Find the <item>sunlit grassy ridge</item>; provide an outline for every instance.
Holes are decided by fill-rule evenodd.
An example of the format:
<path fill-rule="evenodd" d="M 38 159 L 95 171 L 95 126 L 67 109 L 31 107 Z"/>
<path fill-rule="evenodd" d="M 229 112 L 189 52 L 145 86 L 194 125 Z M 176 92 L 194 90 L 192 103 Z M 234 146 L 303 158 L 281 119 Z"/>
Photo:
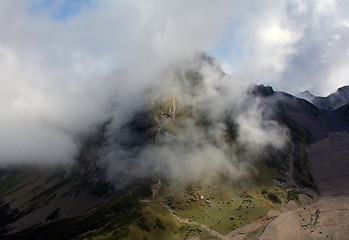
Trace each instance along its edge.
<path fill-rule="evenodd" d="M 243 187 L 233 184 L 218 182 L 209 184 L 207 183 L 203 184 L 199 182 L 188 185 L 184 190 L 182 187 L 177 188 L 169 185 L 163 189 L 159 198 L 163 202 L 172 208 L 177 214 L 180 217 L 204 224 L 224 235 L 233 230 L 267 214 L 270 209 L 278 208 L 279 204 L 270 200 L 266 195 L 261 193 L 259 187 Z M 284 202 L 285 190 L 276 186 L 269 186 L 268 192 L 276 193 L 280 200 Z"/>
<path fill-rule="evenodd" d="M 145 198 L 140 202 L 134 210 L 138 213 L 132 216 L 132 221 L 128 224 L 123 226 L 116 224 L 111 228 L 107 227 L 102 231 L 88 232 L 80 236 L 85 239 L 187 239 L 193 236 L 200 236 L 201 239 L 212 238 L 205 230 L 196 225 L 191 225 L 188 223 L 200 223 L 205 225 L 223 235 L 224 235 L 235 229 L 255 220 L 267 214 L 270 209 L 278 209 L 283 203 L 287 202 L 287 194 L 285 188 L 273 184 L 256 186 L 242 186 L 238 184 L 234 185 L 224 182 L 213 182 L 209 183 L 197 182 L 186 185 L 166 182 L 162 184 L 159 196 Z"/>

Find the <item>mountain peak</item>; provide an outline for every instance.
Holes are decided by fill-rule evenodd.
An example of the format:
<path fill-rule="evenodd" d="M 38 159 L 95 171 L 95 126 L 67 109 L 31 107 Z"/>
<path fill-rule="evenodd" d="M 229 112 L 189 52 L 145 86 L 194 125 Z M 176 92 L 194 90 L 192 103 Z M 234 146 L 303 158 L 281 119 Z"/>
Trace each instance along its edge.
<path fill-rule="evenodd" d="M 302 92 L 297 96 L 300 98 L 302 98 L 311 102 L 313 101 L 315 97 L 310 91 L 306 90 L 307 91 Z"/>
<path fill-rule="evenodd" d="M 337 91 L 331 94 L 326 97 L 315 96 L 308 91 L 308 90 L 303 92 L 299 94 L 299 97 L 304 99 L 312 103 L 319 108 L 329 110 L 334 110 L 339 108 L 349 103 L 349 85 L 347 85 L 337 89 Z"/>

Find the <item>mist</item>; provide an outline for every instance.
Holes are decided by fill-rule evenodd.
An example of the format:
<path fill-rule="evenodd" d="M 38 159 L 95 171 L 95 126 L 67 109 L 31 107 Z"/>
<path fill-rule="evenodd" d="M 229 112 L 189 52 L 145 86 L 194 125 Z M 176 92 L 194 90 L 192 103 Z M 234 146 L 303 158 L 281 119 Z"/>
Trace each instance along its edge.
<path fill-rule="evenodd" d="M 144 105 L 123 125 L 114 124 L 113 119 L 107 128 L 107 141 L 99 147 L 98 164 L 104 168 L 108 179 L 120 186 L 127 185 L 128 182 L 141 177 L 158 177 L 185 182 L 196 180 L 212 180 L 223 176 L 233 181 L 245 176 L 266 153 L 268 148 L 283 149 L 287 142 L 287 130 L 271 119 L 265 116 L 263 100 L 252 94 L 253 84 L 235 80 L 223 72 L 213 59 L 206 55 L 201 54 L 171 66 L 160 76 L 161 84 L 151 87 L 144 98 L 148 105 Z M 272 109 L 275 103 L 271 102 L 268 107 Z"/>
<path fill-rule="evenodd" d="M 5 0 L 0 3 L 0 166 L 23 164 L 46 166 L 72 166 L 80 153 L 84 138 L 97 132 L 100 126 L 108 122 L 105 145 L 98 152 L 98 164 L 108 171 L 108 178 L 130 179 L 151 174 L 176 178 L 190 175 L 194 178 L 203 175 L 210 177 L 224 172 L 233 179 L 241 176 L 267 146 L 282 148 L 287 139 L 283 128 L 271 120 L 263 117 L 264 106 L 259 98 L 250 96 L 251 86 L 256 83 L 270 84 L 277 89 L 293 93 L 307 89 L 316 94 L 326 94 L 347 83 L 348 33 L 346 14 L 348 5 L 340 1 L 309 1 L 305 3 L 298 1 L 226 1 L 177 1 L 169 3 L 158 1 L 88 1 L 78 4 L 73 1 L 15 1 Z M 174 121 L 175 130 L 167 129 L 156 136 L 156 144 L 149 144 L 130 151 L 120 144 L 120 134 L 127 136 L 123 129 L 135 114 L 145 109 L 151 111 L 157 106 L 151 104 L 174 98 L 178 112 L 190 104 L 196 115 Z M 229 120 L 236 126 L 235 144 L 225 140 Z M 186 75 L 189 69 L 201 75 L 201 83 L 194 87 Z M 216 58 L 213 64 L 198 58 L 203 51 Z M 243 147 L 249 150 L 244 156 L 237 154 L 236 148 Z M 227 66 L 223 73 L 220 66 Z M 203 119 L 207 119 L 208 123 L 203 125 Z"/>

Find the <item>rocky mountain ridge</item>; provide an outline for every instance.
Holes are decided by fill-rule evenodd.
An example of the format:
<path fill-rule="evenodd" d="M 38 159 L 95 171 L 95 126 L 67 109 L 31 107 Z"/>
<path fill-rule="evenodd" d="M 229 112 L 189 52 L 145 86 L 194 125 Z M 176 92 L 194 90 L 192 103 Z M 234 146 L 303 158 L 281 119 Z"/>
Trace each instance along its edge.
<path fill-rule="evenodd" d="M 3 168 L 0 174 L 1 219 L 0 226 L 2 239 L 188 239 L 192 237 L 206 238 L 227 235 L 237 229 L 266 215 L 271 210 L 280 210 L 291 201 L 301 202 L 306 197 L 316 199 L 317 193 L 324 196 L 349 194 L 349 190 L 345 183 L 349 182 L 348 143 L 349 136 L 347 86 L 327 97 L 325 103 L 336 104 L 323 108 L 283 92 L 276 92 L 269 86 L 250 86 L 242 103 L 229 102 L 229 104 L 218 101 L 220 96 L 230 95 L 221 86 L 208 82 L 201 70 L 215 65 L 212 59 L 201 58 L 204 62 L 196 62 L 177 74 L 181 83 L 179 88 L 183 95 L 173 93 L 155 97 L 132 115 L 120 128 L 112 129 L 112 120 L 102 124 L 97 131 L 84 139 L 81 151 L 72 169 L 39 169 L 22 166 L 14 168 Z M 262 127 L 270 130 L 264 139 L 269 142 L 250 154 L 250 149 L 259 143 L 258 138 L 250 145 L 243 137 L 251 132 L 241 130 L 244 121 L 259 120 Z M 284 147 L 276 147 L 271 138 L 275 137 L 273 130 L 277 127 L 288 137 Z M 209 91 L 209 99 L 200 97 L 200 92 Z M 199 156 L 190 162 L 184 160 L 192 158 L 195 152 Z M 210 76 L 224 76 L 215 70 Z M 256 128 L 252 133 L 256 132 L 263 136 L 263 132 Z M 232 174 L 231 169 L 236 170 L 236 179 Z M 222 165 L 216 165 L 215 161 L 221 161 Z M 174 160 L 183 161 L 173 165 Z M 229 108 L 220 108 L 221 104 Z M 162 160 L 152 162 L 155 158 Z M 128 172 L 119 169 L 124 167 Z M 332 108 L 343 104 L 340 108 Z"/>
<path fill-rule="evenodd" d="M 329 110 L 334 110 L 344 106 L 344 105 L 348 104 L 349 100 L 349 86 L 344 86 L 342 87 L 337 89 L 337 91 L 331 94 L 326 97 L 323 97 L 315 96 L 308 91 L 303 92 L 298 96 L 305 99 L 309 101 L 319 108 Z"/>

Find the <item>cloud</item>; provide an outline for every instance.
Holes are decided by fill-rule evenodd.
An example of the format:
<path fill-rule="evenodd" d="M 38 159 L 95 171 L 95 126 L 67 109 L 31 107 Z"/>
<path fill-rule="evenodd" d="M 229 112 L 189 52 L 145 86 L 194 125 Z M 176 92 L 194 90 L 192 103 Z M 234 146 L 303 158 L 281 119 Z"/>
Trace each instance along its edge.
<path fill-rule="evenodd" d="M 301 11 L 288 11 L 289 18 L 295 23 L 301 26 L 300 31 L 301 36 L 294 46 L 297 50 L 296 54 L 290 55 L 286 68 L 281 77 L 286 80 L 280 82 L 280 86 L 286 89 L 290 89 L 294 92 L 307 89 L 315 94 L 326 95 L 334 91 L 339 87 L 343 85 L 348 84 L 347 71 L 345 66 L 349 59 L 346 53 L 349 49 L 347 44 L 349 33 L 342 23 L 346 18 L 346 12 L 349 6 L 341 1 L 318 1 L 310 2 L 303 7 Z M 302 88 L 295 86 L 301 86 Z"/>
<path fill-rule="evenodd" d="M 43 1 L 28 1 L 24 2 L 4 1 L 0 2 L 0 61 L 1 83 L 0 102 L 2 113 L 0 131 L 1 152 L 0 161 L 4 163 L 33 162 L 65 162 L 75 157 L 79 147 L 79 136 L 112 117 L 121 124 L 128 114 L 141 103 L 144 92 L 156 82 L 154 80 L 164 67 L 175 61 L 186 58 L 199 50 L 205 50 L 223 30 L 224 22 L 230 17 L 224 3 L 220 4 L 178 1 L 170 4 L 150 2 L 121 1 L 99 1 L 90 7 L 81 8 L 62 22 L 54 16 L 65 7 L 65 1 L 54 1 L 46 7 L 36 7 Z M 221 12 L 220 16 L 209 14 L 212 10 Z M 56 143 L 57 149 L 49 151 Z"/>
<path fill-rule="evenodd" d="M 253 166 L 260 155 L 265 153 L 267 147 L 282 149 L 287 141 L 285 130 L 275 122 L 265 117 L 266 113 L 263 106 L 263 101 L 249 94 L 252 84 L 241 81 L 223 73 L 219 67 L 206 56 L 195 56 L 192 60 L 183 61 L 171 67 L 160 76 L 161 83 L 150 90 L 150 99 L 145 102 L 152 102 L 150 108 L 151 114 L 137 114 L 130 116 L 128 124 L 122 125 L 112 125 L 108 128 L 109 140 L 99 150 L 99 166 L 106 170 L 107 177 L 119 186 L 123 186 L 135 178 L 148 176 L 159 177 L 181 181 L 204 179 L 212 179 L 224 176 L 232 181 L 238 179 L 248 172 L 247 170 Z M 272 107 L 274 103 L 270 102 L 267 107 Z M 143 110 L 149 111 L 146 105 Z"/>
<path fill-rule="evenodd" d="M 250 7 L 243 8 L 241 15 L 235 16 L 238 20 L 236 25 L 232 24 L 233 32 L 237 37 L 239 44 L 233 43 L 234 47 L 230 55 L 232 60 L 225 57 L 221 60 L 230 63 L 234 66 L 231 74 L 251 80 L 257 83 L 268 84 L 279 90 L 295 93 L 309 89 L 313 94 L 325 96 L 333 92 L 339 87 L 349 84 L 347 67 L 348 57 L 348 41 L 347 14 L 349 6 L 345 1 L 301 1 L 291 0 L 289 1 L 264 1 L 257 3 L 249 2 L 245 4 Z"/>
<path fill-rule="evenodd" d="M 346 64 L 348 60 L 348 31 L 346 14 L 349 4 L 337 1 L 237 1 L 181 0 L 168 2 L 156 1 L 109 0 L 91 1 L 86 5 L 80 6 L 77 0 L 70 13 L 66 1 L 42 1 L 14 1 L 6 0 L 0 2 L 0 103 L 1 110 L 0 127 L 0 164 L 18 163 L 61 164 L 71 163 L 79 152 L 81 144 L 81 137 L 89 134 L 106 121 L 112 121 L 109 127 L 109 137 L 115 140 L 115 136 L 134 114 L 156 98 L 164 99 L 168 96 L 175 96 L 179 105 L 192 104 L 214 122 L 204 132 L 191 121 L 183 121 L 185 131 L 178 135 L 167 134 L 161 137 L 162 146 L 153 146 L 131 153 L 113 142 L 100 152 L 106 159 L 103 164 L 110 164 L 116 173 L 123 174 L 129 169 L 128 174 L 142 175 L 145 169 L 164 174 L 168 171 L 175 176 L 198 164 L 202 161 L 207 168 L 194 168 L 193 176 L 203 175 L 208 168 L 224 169 L 234 175 L 239 171 L 239 166 L 234 159 L 239 156 L 227 154 L 231 149 L 221 138 L 226 126 L 223 120 L 226 114 L 239 126 L 239 143 L 247 145 L 254 151 L 259 152 L 268 144 L 278 147 L 278 140 L 284 139 L 283 132 L 275 123 L 262 118 L 262 109 L 257 100 L 249 100 L 247 93 L 251 82 L 268 83 L 279 89 L 294 92 L 308 89 L 316 93 L 324 93 L 348 82 Z M 217 68 L 192 59 L 197 52 L 212 52 L 222 40 L 230 52 L 217 61 L 228 61 L 225 68 L 229 69 L 230 75 L 224 75 Z M 188 69 L 196 69 L 203 75 L 203 82 L 198 89 L 192 89 L 190 83 L 173 81 L 178 74 L 182 80 Z M 193 144 L 193 151 L 185 150 L 189 143 Z M 170 141 L 179 142 L 176 148 L 170 145 Z M 178 165 L 172 164 L 179 159 Z"/>

